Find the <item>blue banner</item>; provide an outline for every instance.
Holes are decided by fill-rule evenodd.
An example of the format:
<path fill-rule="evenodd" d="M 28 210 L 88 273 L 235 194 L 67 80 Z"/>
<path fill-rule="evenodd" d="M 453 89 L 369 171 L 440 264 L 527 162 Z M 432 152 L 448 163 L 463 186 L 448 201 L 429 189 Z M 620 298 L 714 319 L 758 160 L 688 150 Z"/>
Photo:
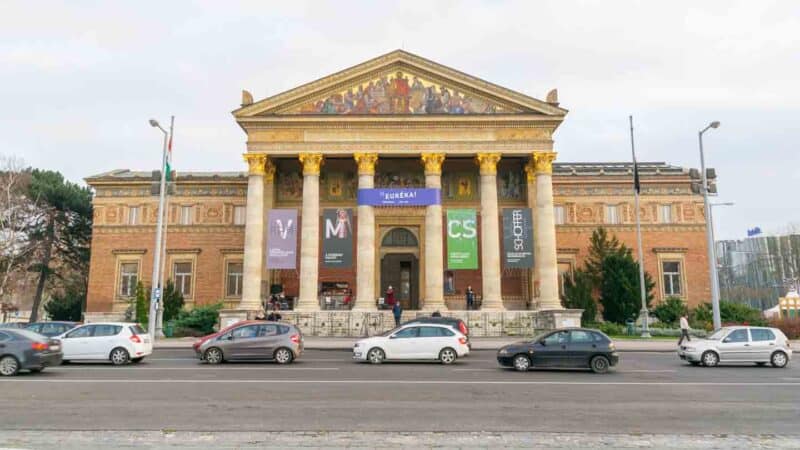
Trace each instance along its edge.
<path fill-rule="evenodd" d="M 401 189 L 393 188 L 378 188 L 374 189 L 358 189 L 357 202 L 358 205 L 380 206 L 421 206 L 441 204 L 441 193 L 440 189 L 432 188 L 405 188 Z"/>

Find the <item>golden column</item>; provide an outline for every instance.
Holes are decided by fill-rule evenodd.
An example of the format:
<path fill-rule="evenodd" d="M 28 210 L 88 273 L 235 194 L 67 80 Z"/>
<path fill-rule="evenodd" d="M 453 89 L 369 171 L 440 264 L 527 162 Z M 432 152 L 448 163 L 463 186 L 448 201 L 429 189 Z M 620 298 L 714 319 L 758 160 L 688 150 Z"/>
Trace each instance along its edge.
<path fill-rule="evenodd" d="M 248 153 L 243 155 L 249 167 L 248 187 L 246 203 L 245 244 L 244 251 L 242 296 L 239 309 L 251 311 L 261 309 L 261 296 L 262 266 L 264 259 L 264 179 L 266 171 L 267 156 L 263 154 L 254 154 Z"/>
<path fill-rule="evenodd" d="M 425 295 L 422 310 L 447 310 L 444 300 L 443 285 L 444 266 L 443 261 L 443 221 L 441 204 L 426 206 L 425 229 L 425 249 L 424 253 L 425 275 Z M 441 189 L 441 170 L 445 155 L 441 153 L 421 153 L 421 161 L 424 166 L 426 188 Z"/>
<path fill-rule="evenodd" d="M 357 232 L 357 287 L 356 298 L 353 310 L 376 310 L 375 300 L 376 296 L 375 287 L 375 222 L 373 205 L 358 205 Z M 354 158 L 358 166 L 358 189 L 370 189 L 374 187 L 375 166 L 378 159 L 377 153 L 355 153 Z"/>
<path fill-rule="evenodd" d="M 475 156 L 480 169 L 481 221 L 481 263 L 482 285 L 482 310 L 495 311 L 504 309 L 502 298 L 500 261 L 499 218 L 497 188 L 497 164 L 501 158 L 500 153 L 480 153 Z"/>
<path fill-rule="evenodd" d="M 319 181 L 320 169 L 323 159 L 322 153 L 299 153 L 299 161 L 303 169 L 303 187 L 301 216 L 301 230 L 299 295 L 295 310 L 313 311 L 319 310 L 318 291 L 319 233 Z"/>
<path fill-rule="evenodd" d="M 559 296 L 558 291 L 557 248 L 554 215 L 552 180 L 552 164 L 556 157 L 556 152 L 534 152 L 533 157 L 535 170 L 536 188 L 535 238 L 537 251 L 535 265 L 539 287 L 539 309 L 544 310 L 563 309 Z"/>

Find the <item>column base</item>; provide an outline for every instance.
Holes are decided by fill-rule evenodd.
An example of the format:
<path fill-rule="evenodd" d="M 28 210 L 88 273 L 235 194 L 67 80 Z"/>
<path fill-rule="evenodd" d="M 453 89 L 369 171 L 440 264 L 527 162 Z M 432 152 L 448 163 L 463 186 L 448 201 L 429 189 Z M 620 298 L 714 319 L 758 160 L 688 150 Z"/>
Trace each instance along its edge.
<path fill-rule="evenodd" d="M 538 303 L 539 310 L 565 310 L 559 298 L 549 299 L 539 298 L 537 303 Z"/>
<path fill-rule="evenodd" d="M 236 307 L 236 310 L 257 311 L 263 310 L 263 303 L 259 300 L 243 300 L 245 301 L 240 301 L 238 307 Z"/>
<path fill-rule="evenodd" d="M 437 311 L 447 311 L 448 309 L 443 299 L 442 300 L 432 301 L 424 301 L 422 307 L 420 311 L 430 312 Z"/>
<path fill-rule="evenodd" d="M 490 300 L 484 300 L 481 305 L 481 311 L 505 311 L 506 309 L 503 303 L 502 299 L 494 299 Z"/>
<path fill-rule="evenodd" d="M 317 298 L 313 299 L 298 299 L 296 304 L 294 307 L 294 311 L 319 311 L 320 307 Z"/>

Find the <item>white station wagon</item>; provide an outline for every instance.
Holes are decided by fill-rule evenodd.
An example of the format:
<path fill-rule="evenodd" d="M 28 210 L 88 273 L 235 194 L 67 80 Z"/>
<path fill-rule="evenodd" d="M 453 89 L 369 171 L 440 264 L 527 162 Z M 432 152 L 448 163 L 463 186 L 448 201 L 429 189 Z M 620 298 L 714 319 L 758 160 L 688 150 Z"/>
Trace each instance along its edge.
<path fill-rule="evenodd" d="M 355 343 L 353 350 L 353 359 L 360 361 L 368 361 L 374 364 L 379 364 L 386 360 L 437 360 L 443 364 L 452 364 L 457 358 L 468 355 L 470 350 L 466 336 L 448 325 L 428 323 L 411 323 L 394 329 L 381 335 L 360 340 Z"/>
<path fill-rule="evenodd" d="M 721 328 L 706 339 L 698 339 L 694 338 L 690 341 L 686 341 L 678 348 L 678 356 L 693 365 L 704 365 L 710 367 L 716 366 L 721 363 L 754 363 L 758 365 L 765 365 L 769 363 L 774 367 L 782 368 L 786 366 L 791 359 L 792 351 L 789 340 L 779 329 L 763 327 L 735 326 Z"/>

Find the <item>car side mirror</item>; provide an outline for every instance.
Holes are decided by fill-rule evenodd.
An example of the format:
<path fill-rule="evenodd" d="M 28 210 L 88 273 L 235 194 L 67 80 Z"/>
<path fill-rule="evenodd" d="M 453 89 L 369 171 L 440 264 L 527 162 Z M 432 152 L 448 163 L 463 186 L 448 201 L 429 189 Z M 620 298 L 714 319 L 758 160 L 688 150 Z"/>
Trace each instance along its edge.
<path fill-rule="evenodd" d="M 228 340 L 233 340 L 234 338 L 234 336 L 233 335 L 229 335 L 225 338 Z"/>
<path fill-rule="evenodd" d="M 721 342 L 726 343 L 732 342 L 730 340 L 730 339 L 731 338 L 726 338 Z"/>
<path fill-rule="evenodd" d="M 388 337 L 390 338 L 388 339 L 395 339 L 396 337 L 396 335 L 392 335 Z"/>
<path fill-rule="evenodd" d="M 537 342 L 539 343 L 539 344 L 543 346 L 546 346 L 546 342 L 545 340 L 541 340 Z"/>

